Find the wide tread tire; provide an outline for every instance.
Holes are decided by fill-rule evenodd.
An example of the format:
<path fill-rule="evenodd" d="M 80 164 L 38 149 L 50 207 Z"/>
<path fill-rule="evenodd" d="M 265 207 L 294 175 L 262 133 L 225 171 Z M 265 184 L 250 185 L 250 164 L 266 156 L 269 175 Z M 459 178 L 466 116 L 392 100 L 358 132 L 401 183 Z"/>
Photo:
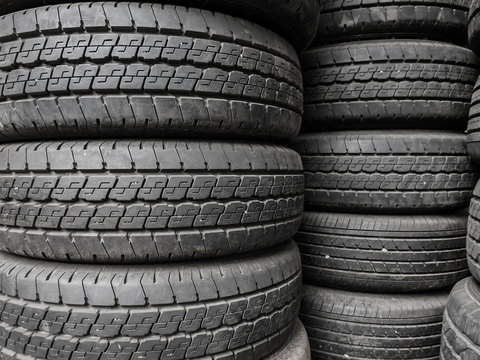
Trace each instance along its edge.
<path fill-rule="evenodd" d="M 113 263 L 120 262 L 166 262 L 240 253 L 271 246 L 290 239 L 297 231 L 301 221 L 304 183 L 300 156 L 290 149 L 276 145 L 199 141 L 121 140 L 115 141 L 94 141 L 33 142 L 4 145 L 0 148 L 0 250 L 32 257 L 64 261 Z"/>
<path fill-rule="evenodd" d="M 190 135 L 215 137 L 286 138 L 295 137 L 300 128 L 303 109 L 302 78 L 296 53 L 285 40 L 265 28 L 238 18 L 205 10 L 169 5 L 138 3 L 95 2 L 57 5 L 32 9 L 3 16 L 0 20 L 0 140 L 79 137 L 166 136 Z"/>
<path fill-rule="evenodd" d="M 419 359 L 431 360 L 438 359 L 443 314 L 448 296 L 448 291 L 432 292 L 415 295 L 405 295 L 375 294 L 337 290 L 319 287 L 305 286 L 300 316 L 309 336 L 313 360 L 342 360 L 347 358 L 351 360 L 382 359 Z"/>
<path fill-rule="evenodd" d="M 417 40 L 377 40 L 337 44 L 312 48 L 301 55 L 305 86 L 304 93 L 305 101 L 304 128 L 309 131 L 314 130 L 423 128 L 428 129 L 464 129 L 468 120 L 468 113 L 474 85 L 478 75 L 478 60 L 471 50 L 459 46 L 435 41 Z"/>
<path fill-rule="evenodd" d="M 216 12 L 223 12 L 233 16 L 240 17 L 255 22 L 268 28 L 287 39 L 299 51 L 304 49 L 315 37 L 320 15 L 318 0 L 266 0 L 262 1 L 254 0 L 168 0 L 169 4 L 198 7 Z M 0 15 L 4 15 L 9 13 L 34 7 L 34 6 L 66 4 L 72 2 L 67 0 L 0 0 Z"/>
<path fill-rule="evenodd" d="M 449 297 L 444 318 L 442 337 L 440 360 L 475 360 L 480 358 L 480 341 L 478 337 L 478 330 L 480 327 L 480 289 L 477 281 L 473 278 L 469 278 L 461 281 L 454 287 Z"/>
<path fill-rule="evenodd" d="M 467 44 L 467 33 L 468 15 L 470 0 L 398 0 L 318 0 L 321 8 L 320 24 L 317 36 L 316 43 L 348 41 L 369 38 L 402 38 L 433 39 L 463 44 Z"/>
<path fill-rule="evenodd" d="M 162 265 L 78 265 L 27 259 L 7 254 L 0 254 L 1 292 L 0 351 L 6 359 L 6 354 L 24 355 L 28 359 L 66 359 L 81 355 L 94 360 L 102 358 L 131 360 L 142 358 L 153 359 L 217 359 L 219 355 L 223 359 L 261 359 L 281 348 L 289 338 L 298 314 L 301 285 L 300 257 L 296 245 L 291 241 L 268 251 L 207 261 Z"/>
<path fill-rule="evenodd" d="M 435 216 L 407 215 L 403 216 L 346 214 L 321 212 L 306 212 L 303 216 L 302 224 L 299 233 L 294 237 L 300 249 L 302 260 L 304 281 L 310 284 L 350 290 L 372 292 L 419 292 L 450 287 L 469 274 L 466 258 L 465 243 L 467 223 L 467 213 L 462 211 L 456 214 Z"/>
<path fill-rule="evenodd" d="M 305 202 L 308 208 L 346 212 L 391 213 L 434 213 L 467 207 L 478 176 L 466 150 L 465 135 L 458 132 L 419 131 L 369 131 L 316 133 L 303 135 L 292 141 L 292 147 L 301 154 L 305 172 Z"/>

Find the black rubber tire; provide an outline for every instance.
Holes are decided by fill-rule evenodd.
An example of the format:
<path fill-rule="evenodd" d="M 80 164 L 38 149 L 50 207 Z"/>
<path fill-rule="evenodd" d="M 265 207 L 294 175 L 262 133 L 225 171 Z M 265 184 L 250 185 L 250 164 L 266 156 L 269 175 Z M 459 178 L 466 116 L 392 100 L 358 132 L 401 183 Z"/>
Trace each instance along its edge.
<path fill-rule="evenodd" d="M 303 325 L 300 321 L 297 321 L 291 338 L 289 342 L 281 349 L 274 354 L 266 358 L 265 360 L 311 360 L 311 352 L 308 337 L 305 329 Z"/>
<path fill-rule="evenodd" d="M 452 129 L 464 129 L 468 120 L 468 112 L 474 84 L 478 76 L 478 60 L 471 50 L 458 46 L 434 41 L 418 40 L 377 40 L 338 44 L 313 48 L 307 51 L 301 56 L 305 85 L 305 111 L 303 127 L 308 130 L 373 129 L 399 128 Z"/>
<path fill-rule="evenodd" d="M 475 360 L 479 358 L 480 354 L 480 342 L 478 338 L 478 330 L 480 326 L 480 319 L 479 315 L 480 305 L 480 289 L 478 284 L 472 277 L 461 281 L 454 287 L 449 297 L 444 318 L 440 359 L 443 360 Z"/>
<path fill-rule="evenodd" d="M 287 240 L 297 232 L 301 219 L 304 183 L 300 156 L 290 149 L 276 145 L 196 141 L 145 141 L 133 140 L 113 141 L 92 141 L 37 142 L 12 144 L 0 146 L 0 250 L 33 257 L 64 261 L 115 263 L 120 262 L 166 262 L 240 253 L 271 246 Z"/>
<path fill-rule="evenodd" d="M 262 1 L 254 0 L 164 0 L 158 3 L 187 6 L 191 6 L 240 17 L 252 21 L 269 28 L 285 38 L 300 51 L 306 48 L 309 43 L 314 39 L 319 20 L 320 10 L 317 0 L 266 0 Z M 62 4 L 72 2 L 67 0 L 0 0 L 0 16 L 13 12 L 30 8 L 37 6 Z"/>
<path fill-rule="evenodd" d="M 287 42 L 272 32 L 252 23 L 226 15 L 192 8 L 144 3 L 105 3 L 98 2 L 49 6 L 6 15 L 0 21 L 0 140 L 22 140 L 27 138 L 114 137 L 190 136 L 265 138 L 288 138 L 298 135 L 303 107 L 302 82 L 297 55 Z"/>
<path fill-rule="evenodd" d="M 467 149 L 470 156 L 475 162 L 480 163 L 480 77 L 476 82 L 472 98 L 471 105 L 469 115 L 469 119 L 467 131 Z"/>
<path fill-rule="evenodd" d="M 163 265 L 76 265 L 28 259 L 6 254 L 0 254 L 1 291 L 0 354 L 26 355 L 26 359 L 65 359 L 82 355 L 89 359 L 154 359 L 184 359 L 189 358 L 214 359 L 222 354 L 222 359 L 261 359 L 281 348 L 290 336 L 298 314 L 301 285 L 300 257 L 296 245 L 290 242 L 263 252 L 208 261 Z M 244 357 L 232 355 L 236 349 Z"/>
<path fill-rule="evenodd" d="M 402 38 L 433 39 L 463 44 L 467 44 L 467 29 L 470 0 L 404 0 L 400 1 L 392 0 L 355 1 L 347 0 L 319 0 L 321 10 L 320 23 L 316 43 L 326 43 L 355 40 L 369 38 Z"/>
<path fill-rule="evenodd" d="M 466 152 L 465 136 L 459 132 L 419 131 L 369 131 L 316 133 L 303 135 L 292 141 L 292 147 L 301 154 L 305 172 L 305 203 L 309 209 L 319 207 L 321 211 L 329 210 L 338 211 L 378 213 L 433 213 L 467 207 L 478 176 Z"/>
<path fill-rule="evenodd" d="M 472 274 L 476 279 L 480 281 L 480 181 L 474 189 L 473 196 L 470 203 L 469 211 L 469 215 L 467 227 L 467 241 L 466 245 L 468 259 L 468 263 L 470 270 Z"/>
<path fill-rule="evenodd" d="M 448 291 L 432 292 L 415 295 L 387 295 L 345 291 L 319 287 L 305 286 L 300 317 L 309 335 L 313 360 L 331 360 L 400 359 L 431 360 L 438 359 L 443 313 L 448 297 Z"/>
<path fill-rule="evenodd" d="M 478 55 L 480 55 L 480 0 L 471 0 L 470 7 L 469 15 L 468 32 L 469 44 L 471 49 Z"/>
<path fill-rule="evenodd" d="M 369 215 L 313 212 L 304 213 L 300 232 L 294 237 L 300 249 L 302 260 L 304 281 L 311 284 L 356 291 L 377 292 L 420 292 L 450 287 L 463 278 L 469 276 L 465 248 L 465 241 L 467 225 L 467 211 L 441 216 L 411 216 Z"/>

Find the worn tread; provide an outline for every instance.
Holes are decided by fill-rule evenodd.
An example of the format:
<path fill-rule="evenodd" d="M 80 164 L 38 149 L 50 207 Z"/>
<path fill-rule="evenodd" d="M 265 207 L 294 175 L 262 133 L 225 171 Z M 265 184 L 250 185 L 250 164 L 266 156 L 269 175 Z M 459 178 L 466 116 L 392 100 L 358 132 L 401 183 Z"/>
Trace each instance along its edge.
<path fill-rule="evenodd" d="M 480 358 L 480 343 L 477 330 L 480 322 L 479 314 L 480 302 L 480 290 L 476 281 L 472 277 L 461 281 L 454 287 L 450 295 L 446 309 L 442 333 L 442 341 L 440 357 L 441 360 L 473 360 Z"/>
<path fill-rule="evenodd" d="M 374 294 L 330 289 L 321 287 L 305 286 L 300 317 L 305 326 L 310 339 L 313 360 L 336 360 L 347 358 L 356 360 L 365 359 L 425 359 L 432 360 L 439 355 L 441 328 L 443 313 L 448 297 L 448 291 L 433 292 L 411 295 Z"/>
<path fill-rule="evenodd" d="M 303 275 L 306 282 L 311 284 L 356 291 L 381 292 L 421 292 L 453 286 L 456 282 L 469 275 L 466 259 L 465 242 L 467 223 L 467 213 L 463 211 L 459 213 L 440 216 L 412 216 L 368 215 L 315 212 L 304 213 L 300 230 L 294 238 L 299 246 L 302 257 Z"/>
<path fill-rule="evenodd" d="M 457 43 L 464 45 L 467 43 L 467 35 L 468 13 L 470 4 L 469 0 L 366 0 L 318 0 L 321 8 L 320 25 L 315 42 L 318 44 L 371 38 L 405 38 L 432 39 Z"/>

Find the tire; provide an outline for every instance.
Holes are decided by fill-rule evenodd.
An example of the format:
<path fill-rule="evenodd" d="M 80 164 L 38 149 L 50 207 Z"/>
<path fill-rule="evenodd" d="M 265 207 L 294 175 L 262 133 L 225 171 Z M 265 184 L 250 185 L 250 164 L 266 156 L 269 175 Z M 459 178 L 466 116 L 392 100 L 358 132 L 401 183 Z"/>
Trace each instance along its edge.
<path fill-rule="evenodd" d="M 311 356 L 309 342 L 307 334 L 305 329 L 303 325 L 300 321 L 297 321 L 291 338 L 289 342 L 280 350 L 276 353 L 266 358 L 266 360 L 311 360 Z"/>
<path fill-rule="evenodd" d="M 468 113 L 474 85 L 478 75 L 478 60 L 470 50 L 459 46 L 434 41 L 416 40 L 379 40 L 338 44 L 313 48 L 307 51 L 301 56 L 305 85 L 304 127 L 306 131 L 319 130 L 406 128 L 443 129 L 464 129 L 468 120 Z"/>
<path fill-rule="evenodd" d="M 294 151 L 277 145 L 196 141 L 143 141 L 135 140 L 113 141 L 94 141 L 33 142 L 4 145 L 0 147 L 0 250 L 36 258 L 64 261 L 113 263 L 126 262 L 167 262 L 241 253 L 271 246 L 290 239 L 298 230 L 303 209 L 303 181 L 301 159 Z"/>
<path fill-rule="evenodd" d="M 421 292 L 450 287 L 469 274 L 466 258 L 465 245 L 467 222 L 467 213 L 463 212 L 441 216 L 414 216 L 366 215 L 317 212 L 308 212 L 304 214 L 300 232 L 294 237 L 300 249 L 302 260 L 304 281 L 310 284 L 355 291 L 378 292 Z"/>
<path fill-rule="evenodd" d="M 470 203 L 469 211 L 469 215 L 467 229 L 467 249 L 468 263 L 470 270 L 472 274 L 476 279 L 480 279 L 480 184 L 477 184 L 473 193 L 473 196 Z"/>
<path fill-rule="evenodd" d="M 407 0 L 400 2 L 393 0 L 382 1 L 378 0 L 371 1 L 323 0 L 319 0 L 321 10 L 320 25 L 315 43 L 338 42 L 369 38 L 402 38 L 433 39 L 458 43 L 465 45 L 467 41 L 467 31 L 469 4 L 470 0 L 424 0 L 420 2 L 412 0 Z"/>
<path fill-rule="evenodd" d="M 301 154 L 305 172 L 305 201 L 307 208 L 345 212 L 392 213 L 398 214 L 433 213 L 467 207 L 477 179 L 476 172 L 466 152 L 465 135 L 458 133 L 431 131 L 368 131 L 344 132 L 316 133 L 300 136 L 292 142 L 292 147 Z"/>
<path fill-rule="evenodd" d="M 313 40 L 318 25 L 320 12 L 317 0 L 294 0 L 284 1 L 268 0 L 264 1 L 252 0 L 169 0 L 164 3 L 177 5 L 192 6 L 217 12 L 223 12 L 233 16 L 238 16 L 265 26 L 284 37 L 294 46 L 300 51 L 304 49 Z M 4 15 L 15 11 L 24 10 L 36 6 L 64 4 L 70 2 L 67 0 L 1 0 L 0 3 L 1 8 L 0 15 Z"/>
<path fill-rule="evenodd" d="M 470 156 L 475 162 L 480 163 L 480 77 L 476 83 L 472 98 L 472 100 L 469 115 L 469 119 L 467 131 L 467 149 Z"/>
<path fill-rule="evenodd" d="M 73 355 L 94 359 L 106 358 L 113 359 L 181 359 L 190 358 L 213 359 L 221 356 L 225 359 L 261 359 L 279 349 L 290 336 L 298 314 L 301 285 L 300 260 L 298 250 L 292 241 L 265 252 L 201 262 L 193 262 L 168 265 L 89 265 L 78 265 L 27 259 L 5 254 L 0 254 L 2 313 L 0 347 L 3 356 L 21 359 L 66 359 Z M 240 353 L 243 357 L 233 355 L 233 351 Z"/>
<path fill-rule="evenodd" d="M 480 342 L 478 339 L 478 329 L 480 325 L 479 311 L 480 291 L 478 284 L 472 277 L 461 281 L 454 287 L 449 297 L 444 318 L 440 359 L 443 360 L 452 360 L 456 359 L 469 360 L 479 359 L 480 354 Z"/>
<path fill-rule="evenodd" d="M 347 358 L 352 360 L 377 359 L 422 359 L 429 360 L 438 359 L 443 312 L 448 298 L 448 292 L 432 292 L 415 295 L 388 295 L 353 292 L 317 287 L 305 286 L 300 316 L 309 336 L 313 360 L 338 360 Z"/>
<path fill-rule="evenodd" d="M 480 10 L 480 1 L 476 0 L 471 0 L 470 7 L 469 16 L 468 31 L 468 35 L 470 47 L 476 54 L 480 54 L 480 20 L 479 16 Z"/>
<path fill-rule="evenodd" d="M 96 2 L 42 7 L 4 16 L 0 21 L 0 140 L 110 137 L 195 136 L 249 138 L 291 138 L 299 132 L 303 108 L 302 81 L 296 52 L 286 41 L 270 31 L 241 19 L 199 9 L 144 3 L 100 3 Z"/>

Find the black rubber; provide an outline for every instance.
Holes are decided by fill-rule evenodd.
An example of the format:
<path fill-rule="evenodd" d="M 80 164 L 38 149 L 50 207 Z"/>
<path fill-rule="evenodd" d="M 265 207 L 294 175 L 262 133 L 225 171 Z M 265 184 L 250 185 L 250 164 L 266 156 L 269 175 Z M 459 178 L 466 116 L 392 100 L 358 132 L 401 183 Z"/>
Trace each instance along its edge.
<path fill-rule="evenodd" d="M 471 0 L 470 5 L 469 17 L 468 30 L 468 35 L 470 48 L 477 54 L 480 55 L 480 0 Z"/>
<path fill-rule="evenodd" d="M 164 0 L 157 3 L 197 7 L 217 12 L 223 12 L 230 15 L 240 17 L 252 21 L 269 28 L 284 37 L 294 46 L 299 50 L 303 50 L 314 38 L 318 24 L 320 12 L 317 0 L 266 0 L 262 1 L 254 0 Z M 4 15 L 16 11 L 23 10 L 37 6 L 48 5 L 67 4 L 71 2 L 67 0 L 0 0 L 0 15 Z"/>
<path fill-rule="evenodd" d="M 480 326 L 480 319 L 479 315 L 480 305 L 480 289 L 478 284 L 472 277 L 461 281 L 453 288 L 448 301 L 444 318 L 440 359 L 443 360 L 475 360 L 480 358 L 480 341 L 478 338 L 478 330 Z"/>
<path fill-rule="evenodd" d="M 302 323 L 298 320 L 297 320 L 290 340 L 284 347 L 264 360 L 311 360 L 311 352 L 308 337 L 305 329 Z"/>
<path fill-rule="evenodd" d="M 465 135 L 460 133 L 431 131 L 391 131 L 371 131 L 316 133 L 303 135 L 292 141 L 292 147 L 301 154 L 305 170 L 305 202 L 308 208 L 318 207 L 322 211 L 326 210 L 377 213 L 433 213 L 467 207 L 478 176 L 466 152 Z"/>
<path fill-rule="evenodd" d="M 467 224 L 467 212 L 462 212 L 440 216 L 407 215 L 403 216 L 346 214 L 321 212 L 306 212 L 303 216 L 300 232 L 294 237 L 300 248 L 302 259 L 304 281 L 311 284 L 349 290 L 372 292 L 418 292 L 450 287 L 469 274 L 466 258 L 465 243 Z"/>
<path fill-rule="evenodd" d="M 463 47 L 435 41 L 417 40 L 378 40 L 338 44 L 312 48 L 301 55 L 305 84 L 305 113 L 303 126 L 307 131 L 315 130 L 411 128 L 437 129 L 465 129 L 468 118 L 468 112 L 474 84 L 478 76 L 478 61 L 473 52 Z"/>
<path fill-rule="evenodd" d="M 300 261 L 298 250 L 292 241 L 265 252 L 206 261 L 164 265 L 131 265 L 127 266 L 75 265 L 27 259 L 0 253 L 1 293 L 0 352 L 5 358 L 40 359 L 71 359 L 81 355 L 89 359 L 184 359 L 189 358 L 220 359 L 261 359 L 279 349 L 289 337 L 298 313 L 301 284 Z"/>
<path fill-rule="evenodd" d="M 318 0 L 321 8 L 320 24 L 317 36 L 316 43 L 348 41 L 369 38 L 404 38 L 433 39 L 463 44 L 467 44 L 467 29 L 470 0 L 353 0 Z"/>
<path fill-rule="evenodd" d="M 267 247 L 290 239 L 298 229 L 303 208 L 303 194 L 304 182 L 300 156 L 293 151 L 279 145 L 196 141 L 145 141 L 133 140 L 103 141 L 77 141 L 20 143 L 0 146 L 0 250 L 27 256 L 64 261 L 95 262 L 165 262 L 239 253 Z"/>
<path fill-rule="evenodd" d="M 477 183 L 473 193 L 473 196 L 470 203 L 469 212 L 468 224 L 467 229 L 467 247 L 468 263 L 470 270 L 472 274 L 476 279 L 480 281 L 480 183 Z"/>
<path fill-rule="evenodd" d="M 443 313 L 448 297 L 448 292 L 431 292 L 415 295 L 405 295 L 375 294 L 337 290 L 319 287 L 305 286 L 300 317 L 305 326 L 309 336 L 313 360 L 331 360 L 400 359 L 431 360 L 438 359 Z"/>
<path fill-rule="evenodd" d="M 472 98 L 471 105 L 469 115 L 469 119 L 467 131 L 467 149 L 470 156 L 475 162 L 480 163 L 480 78 L 476 82 Z"/>
<path fill-rule="evenodd" d="M 190 136 L 268 138 L 291 138 L 299 132 L 303 108 L 302 80 L 296 53 L 287 42 L 272 32 L 252 23 L 226 15 L 192 8 L 144 3 L 97 3 L 58 5 L 34 9 L 3 16 L 0 21 L 0 140 L 82 137 L 100 137 Z"/>

